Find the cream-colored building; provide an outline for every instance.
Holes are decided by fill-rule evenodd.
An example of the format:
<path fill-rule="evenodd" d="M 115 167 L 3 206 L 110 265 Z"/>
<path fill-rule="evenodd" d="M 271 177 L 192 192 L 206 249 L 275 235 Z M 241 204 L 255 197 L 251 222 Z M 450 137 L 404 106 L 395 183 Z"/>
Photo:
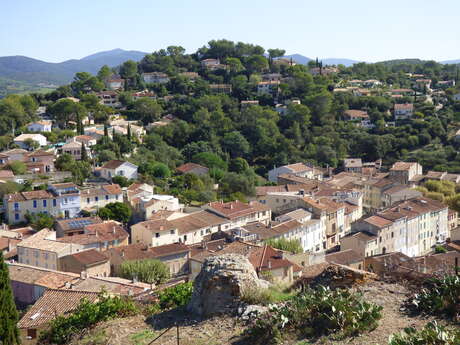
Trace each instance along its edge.
<path fill-rule="evenodd" d="M 132 243 L 142 243 L 148 246 L 153 246 L 153 247 L 175 243 L 193 244 L 202 242 L 205 236 L 216 232 L 220 230 L 228 230 L 231 226 L 231 222 L 224 218 L 207 211 L 201 211 L 189 214 L 184 214 L 180 217 L 172 220 L 160 219 L 144 221 L 131 226 L 131 233 Z"/>
<path fill-rule="evenodd" d="M 67 243 L 63 243 L 56 241 L 56 233 L 53 231 L 48 229 L 44 229 L 17 244 L 18 258 L 18 262 L 28 265 L 56 270 L 60 270 L 59 259 L 64 256 L 72 254 L 82 250 L 82 246 L 75 244 L 72 245 Z"/>
<path fill-rule="evenodd" d="M 110 203 L 119 202 L 123 202 L 123 192 L 118 184 L 110 184 L 108 185 L 103 185 L 100 187 L 85 189 L 81 191 L 81 208 L 88 211 L 96 211 L 100 208 L 105 206 Z"/>

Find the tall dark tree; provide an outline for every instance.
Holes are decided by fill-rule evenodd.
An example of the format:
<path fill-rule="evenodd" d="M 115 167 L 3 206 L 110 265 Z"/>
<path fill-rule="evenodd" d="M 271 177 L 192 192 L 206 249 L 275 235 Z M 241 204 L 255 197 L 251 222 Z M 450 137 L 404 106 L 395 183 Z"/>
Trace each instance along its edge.
<path fill-rule="evenodd" d="M 104 125 L 104 136 L 107 137 L 108 137 L 108 127 L 106 123 Z"/>
<path fill-rule="evenodd" d="M 81 150 L 81 160 L 83 161 L 87 161 L 88 159 L 88 154 L 86 148 L 86 147 L 82 142 L 81 147 L 82 145 Z"/>
<path fill-rule="evenodd" d="M 4 261 L 3 255 L 0 251 L 0 343 L 4 345 L 11 345 L 20 344 L 19 332 L 17 328 L 18 314 L 15 304 L 10 282 L 8 267 Z"/>
<path fill-rule="evenodd" d="M 127 138 L 130 142 L 131 140 L 131 129 L 130 124 L 128 124 L 127 133 Z"/>

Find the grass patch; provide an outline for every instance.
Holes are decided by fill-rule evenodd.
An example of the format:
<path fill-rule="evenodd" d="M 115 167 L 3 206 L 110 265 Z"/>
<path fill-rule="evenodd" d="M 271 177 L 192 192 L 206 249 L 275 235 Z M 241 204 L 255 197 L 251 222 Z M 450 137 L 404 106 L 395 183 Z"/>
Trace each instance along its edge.
<path fill-rule="evenodd" d="M 151 330 L 146 329 L 148 330 L 143 330 L 139 332 L 135 333 L 130 336 L 130 342 L 131 340 L 132 345 L 145 345 L 152 341 L 156 335 L 156 333 Z"/>
<path fill-rule="evenodd" d="M 105 330 L 98 330 L 93 334 L 87 335 L 81 340 L 81 344 L 84 345 L 105 345 L 107 342 L 107 336 L 105 332 Z"/>
<path fill-rule="evenodd" d="M 242 301 L 248 304 L 261 305 L 267 305 L 280 302 L 287 301 L 295 295 L 295 292 L 287 292 L 286 289 L 279 285 L 273 285 L 266 289 L 254 288 L 246 289 L 243 293 L 241 297 Z"/>

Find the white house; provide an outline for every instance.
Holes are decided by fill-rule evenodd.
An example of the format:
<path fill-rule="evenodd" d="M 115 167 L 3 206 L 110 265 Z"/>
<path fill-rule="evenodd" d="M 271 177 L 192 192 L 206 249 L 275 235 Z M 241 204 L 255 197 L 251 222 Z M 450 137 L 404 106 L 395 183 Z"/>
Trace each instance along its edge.
<path fill-rule="evenodd" d="M 414 111 L 414 107 L 413 104 L 408 103 L 410 104 L 395 104 L 394 107 L 394 114 L 395 120 L 402 119 L 407 119 L 412 117 Z"/>
<path fill-rule="evenodd" d="M 28 143 L 26 143 L 30 140 L 32 140 L 36 142 L 41 146 L 45 146 L 47 145 L 47 141 L 46 137 L 41 134 L 21 134 L 14 139 L 14 143 L 24 149 L 28 149 L 29 147 Z"/>
<path fill-rule="evenodd" d="M 268 177 L 269 181 L 274 182 L 278 182 L 278 176 L 284 174 L 291 174 L 295 175 L 299 177 L 305 177 L 311 179 L 317 179 L 321 180 L 323 175 L 319 174 L 318 176 L 318 170 L 314 168 L 308 166 L 302 163 L 297 163 L 278 167 L 273 169 L 268 172 Z"/>
<path fill-rule="evenodd" d="M 108 89 L 113 90 L 121 90 L 124 88 L 125 80 L 123 79 L 111 79 L 107 81 L 106 85 Z"/>
<path fill-rule="evenodd" d="M 34 122 L 28 124 L 27 129 L 32 132 L 51 132 L 52 128 L 52 121 L 48 120 L 43 120 Z"/>
<path fill-rule="evenodd" d="M 278 80 L 273 80 L 271 81 L 267 81 L 259 82 L 257 85 L 257 92 L 259 95 L 266 94 L 270 94 L 274 95 L 278 93 L 279 89 L 280 81 Z"/>
<path fill-rule="evenodd" d="M 109 180 L 116 176 L 123 176 L 129 179 L 137 179 L 138 173 L 137 174 L 138 167 L 135 165 L 126 161 L 115 160 L 111 160 L 106 163 L 102 166 L 100 170 L 100 174 L 104 179 Z"/>
<path fill-rule="evenodd" d="M 167 74 L 160 72 L 152 72 L 148 73 L 142 73 L 142 77 L 144 82 L 147 83 L 165 83 L 169 82 L 169 78 Z"/>

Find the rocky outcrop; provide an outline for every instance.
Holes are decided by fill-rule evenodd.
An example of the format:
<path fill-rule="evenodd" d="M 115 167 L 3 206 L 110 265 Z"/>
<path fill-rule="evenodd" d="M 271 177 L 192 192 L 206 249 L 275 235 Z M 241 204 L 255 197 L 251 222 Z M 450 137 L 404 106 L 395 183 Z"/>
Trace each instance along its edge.
<path fill-rule="evenodd" d="M 190 302 L 188 306 L 188 310 L 203 317 L 226 313 L 232 313 L 236 311 L 242 295 L 246 289 L 261 288 L 267 288 L 267 282 L 259 279 L 252 265 L 247 258 L 241 255 L 231 254 L 226 254 L 218 256 L 210 257 L 204 262 L 200 273 L 196 278 L 194 284 L 194 291 Z"/>

